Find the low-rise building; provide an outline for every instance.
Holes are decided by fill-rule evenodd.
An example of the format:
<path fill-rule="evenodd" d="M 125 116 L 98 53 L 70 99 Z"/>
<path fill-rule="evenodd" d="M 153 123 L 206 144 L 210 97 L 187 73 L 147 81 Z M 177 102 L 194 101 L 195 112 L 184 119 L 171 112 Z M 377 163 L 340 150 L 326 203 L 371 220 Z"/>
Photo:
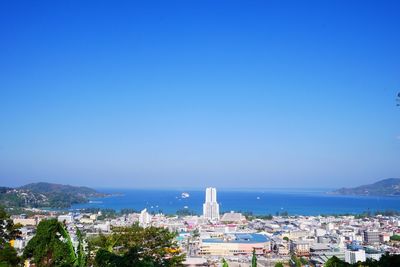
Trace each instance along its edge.
<path fill-rule="evenodd" d="M 379 241 L 382 243 L 391 241 L 390 240 L 390 235 L 387 233 L 381 233 L 379 236 Z"/>
<path fill-rule="evenodd" d="M 38 223 L 38 218 L 14 218 L 13 221 L 14 224 L 21 224 L 23 226 L 36 226 Z"/>
<path fill-rule="evenodd" d="M 73 215 L 71 214 L 66 214 L 64 215 L 59 215 L 57 219 L 58 219 L 59 222 L 66 222 L 64 223 L 68 224 L 73 222 Z"/>
<path fill-rule="evenodd" d="M 246 221 L 246 217 L 244 216 L 240 213 L 237 213 L 232 211 L 228 213 L 224 213 L 221 219 L 220 218 L 220 222 L 225 223 L 233 223 L 240 224 Z"/>
<path fill-rule="evenodd" d="M 271 250 L 271 244 L 269 238 L 265 236 L 260 234 L 246 233 L 237 233 L 235 234 L 224 235 L 222 238 L 212 238 L 202 239 L 200 243 L 200 250 L 199 254 L 202 255 L 226 256 L 247 255 L 251 255 L 255 249 L 256 254 L 263 254 Z"/>
<path fill-rule="evenodd" d="M 345 253 L 345 260 L 347 263 L 354 264 L 360 261 L 361 262 L 367 261 L 366 260 L 366 255 L 364 250 L 346 250 Z"/>
<path fill-rule="evenodd" d="M 278 244 L 277 245 L 277 250 L 279 255 L 281 256 L 285 256 L 289 255 L 289 243 L 287 242 L 283 242 Z"/>
<path fill-rule="evenodd" d="M 139 225 L 143 227 L 147 227 L 151 221 L 151 217 L 152 217 L 147 211 L 147 209 L 143 209 L 145 210 L 142 210 L 139 216 Z"/>
<path fill-rule="evenodd" d="M 364 242 L 370 244 L 379 243 L 380 241 L 380 233 L 377 231 L 364 231 Z"/>
<path fill-rule="evenodd" d="M 301 241 L 293 241 L 292 240 L 290 249 L 292 253 L 294 253 L 298 256 L 309 256 L 310 254 L 310 246 L 309 242 Z"/>

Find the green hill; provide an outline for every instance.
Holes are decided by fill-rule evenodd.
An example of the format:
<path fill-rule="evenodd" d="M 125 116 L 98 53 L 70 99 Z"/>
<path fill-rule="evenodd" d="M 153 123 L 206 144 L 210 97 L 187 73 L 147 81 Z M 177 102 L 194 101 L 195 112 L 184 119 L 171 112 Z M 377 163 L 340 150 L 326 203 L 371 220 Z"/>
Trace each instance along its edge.
<path fill-rule="evenodd" d="M 38 208 L 42 207 L 61 208 L 69 208 L 72 204 L 88 202 L 90 197 L 103 197 L 105 194 L 100 193 L 93 189 L 86 187 L 79 187 L 75 186 L 58 184 L 40 182 L 38 183 L 32 183 L 16 188 L 0 187 L 0 205 L 3 205 L 7 207 L 33 207 Z"/>
<path fill-rule="evenodd" d="M 81 195 L 89 195 L 93 194 L 93 195 L 97 194 L 97 191 L 93 189 L 88 187 L 78 186 L 65 185 L 61 184 L 56 184 L 43 182 L 39 182 L 37 183 L 32 183 L 19 187 L 19 189 L 23 189 L 38 193 L 59 193 L 66 192 Z"/>
<path fill-rule="evenodd" d="M 372 184 L 364 185 L 352 188 L 343 188 L 333 191 L 334 194 L 349 195 L 360 195 L 383 196 L 400 196 L 400 178 L 390 178 L 382 180 Z"/>

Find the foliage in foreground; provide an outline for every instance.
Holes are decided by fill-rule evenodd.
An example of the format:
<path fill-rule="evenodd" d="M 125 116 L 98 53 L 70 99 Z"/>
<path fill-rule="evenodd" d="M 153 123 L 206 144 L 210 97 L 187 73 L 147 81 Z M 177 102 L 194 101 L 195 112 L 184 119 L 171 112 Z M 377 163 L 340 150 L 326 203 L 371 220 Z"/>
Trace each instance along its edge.
<path fill-rule="evenodd" d="M 175 239 L 177 233 L 170 233 L 167 229 L 155 227 L 142 228 L 137 223 L 129 227 L 120 227 L 113 229 L 113 233 L 107 236 L 102 235 L 92 240 L 90 246 L 98 249 L 95 258 L 95 265 L 104 267 L 125 266 L 181 266 L 185 256 L 181 252 Z"/>
<path fill-rule="evenodd" d="M 20 260 L 15 249 L 10 245 L 10 241 L 15 239 L 20 233 L 18 229 L 20 225 L 14 225 L 10 217 L 6 212 L 4 208 L 0 206 L 0 267 L 17 266 L 20 262 Z"/>
<path fill-rule="evenodd" d="M 252 257 L 251 266 L 253 267 L 257 267 L 257 259 L 254 247 L 253 249 Z"/>
<path fill-rule="evenodd" d="M 364 262 L 354 263 L 356 264 L 350 264 L 343 261 L 336 257 L 335 256 L 331 258 L 325 263 L 324 267 L 389 267 L 400 266 L 400 255 L 389 255 L 388 253 L 384 255 L 383 254 L 379 261 L 368 259 Z"/>
<path fill-rule="evenodd" d="M 28 243 L 24 251 L 23 256 L 24 259 L 30 259 L 37 267 L 46 266 L 77 266 L 78 261 L 68 233 L 62 224 L 55 219 L 50 219 L 48 220 L 44 220 L 40 222 L 37 228 L 36 234 Z"/>
<path fill-rule="evenodd" d="M 390 240 L 393 241 L 400 241 L 400 235 L 394 235 L 390 237 Z"/>
<path fill-rule="evenodd" d="M 37 227 L 36 234 L 28 243 L 23 253 L 22 259 L 29 259 L 36 267 L 59 266 L 77 267 L 92 266 L 110 267 L 139 266 L 147 267 L 158 266 L 181 266 L 185 256 L 180 250 L 175 239 L 177 233 L 171 233 L 167 229 L 154 227 L 142 228 L 136 224 L 130 227 L 121 227 L 114 229 L 109 236 L 101 235 L 93 239 L 89 245 L 89 254 L 85 248 L 82 233 L 77 229 L 78 245 L 75 252 L 69 234 L 63 224 L 54 219 L 42 220 Z M 9 217 L 0 207 L 0 267 L 19 266 L 20 260 L 14 248 L 8 242 L 17 236 L 18 232 Z M 87 258 L 92 250 L 96 251 L 94 259 Z"/>

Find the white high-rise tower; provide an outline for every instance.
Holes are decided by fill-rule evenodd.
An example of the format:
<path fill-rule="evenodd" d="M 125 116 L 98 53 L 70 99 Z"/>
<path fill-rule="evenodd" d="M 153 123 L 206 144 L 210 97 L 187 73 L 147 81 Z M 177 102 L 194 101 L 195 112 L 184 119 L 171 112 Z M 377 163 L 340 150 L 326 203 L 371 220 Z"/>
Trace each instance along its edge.
<path fill-rule="evenodd" d="M 148 213 L 146 208 L 143 210 L 142 210 L 139 216 L 139 225 L 143 227 L 147 227 L 150 224 L 151 220 L 151 215 Z"/>
<path fill-rule="evenodd" d="M 218 220 L 219 220 L 219 205 L 217 202 L 217 195 L 216 188 L 208 187 L 210 188 L 206 188 L 205 201 L 203 205 L 203 216 L 208 219 L 213 221 Z"/>

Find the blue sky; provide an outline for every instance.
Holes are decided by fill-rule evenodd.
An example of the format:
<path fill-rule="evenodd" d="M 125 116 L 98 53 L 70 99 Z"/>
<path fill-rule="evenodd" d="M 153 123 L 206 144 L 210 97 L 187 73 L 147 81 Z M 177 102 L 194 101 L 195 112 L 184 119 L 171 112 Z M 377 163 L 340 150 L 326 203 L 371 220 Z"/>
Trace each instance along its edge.
<path fill-rule="evenodd" d="M 369 183 L 383 178 L 400 177 L 400 108 L 395 105 L 395 96 L 400 90 L 400 5 L 397 1 L 181 1 L 3 1 L 0 6 L 0 180 L 3 185 L 19 185 L 30 182 L 43 181 L 105 187 L 171 187 L 175 188 L 212 186 L 223 187 L 340 187 Z"/>

